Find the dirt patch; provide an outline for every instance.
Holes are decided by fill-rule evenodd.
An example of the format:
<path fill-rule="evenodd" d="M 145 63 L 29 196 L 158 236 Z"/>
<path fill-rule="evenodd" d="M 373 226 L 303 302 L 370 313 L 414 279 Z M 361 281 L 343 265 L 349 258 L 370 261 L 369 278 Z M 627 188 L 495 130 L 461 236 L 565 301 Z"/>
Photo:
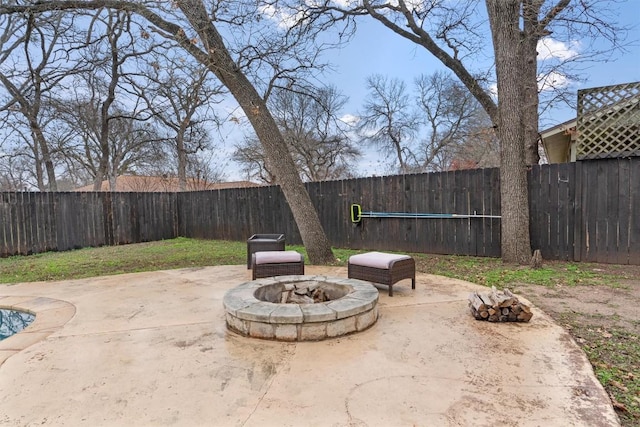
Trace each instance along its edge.
<path fill-rule="evenodd" d="M 574 323 L 588 324 L 606 328 L 622 328 L 640 336 L 640 279 L 633 281 L 629 280 L 615 287 L 605 285 L 569 286 L 556 285 L 552 288 L 540 285 L 526 284 L 518 284 L 514 291 L 522 295 L 566 327 L 570 327 Z"/>

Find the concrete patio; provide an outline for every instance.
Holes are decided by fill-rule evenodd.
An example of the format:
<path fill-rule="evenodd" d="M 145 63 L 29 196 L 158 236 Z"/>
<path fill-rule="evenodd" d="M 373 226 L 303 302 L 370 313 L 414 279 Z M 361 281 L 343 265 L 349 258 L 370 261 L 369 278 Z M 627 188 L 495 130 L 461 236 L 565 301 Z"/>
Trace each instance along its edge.
<path fill-rule="evenodd" d="M 534 306 L 534 318 L 527 324 L 495 324 L 473 320 L 467 308 L 467 295 L 481 286 L 438 276 L 419 274 L 415 292 L 408 281 L 397 284 L 391 299 L 383 288 L 378 299 L 379 319 L 370 329 L 353 335 L 317 342 L 286 343 L 242 337 L 226 330 L 222 300 L 226 291 L 251 278 L 246 266 L 223 266 L 122 275 L 60 282 L 0 285 L 0 307 L 22 308 L 37 313 L 36 321 L 22 333 L 0 342 L 0 425 L 19 426 L 43 425 L 60 426 L 454 426 L 615 426 L 620 424 L 605 392 L 594 376 L 589 361 L 564 330 Z M 307 273 L 346 277 L 346 268 L 307 266 Z"/>

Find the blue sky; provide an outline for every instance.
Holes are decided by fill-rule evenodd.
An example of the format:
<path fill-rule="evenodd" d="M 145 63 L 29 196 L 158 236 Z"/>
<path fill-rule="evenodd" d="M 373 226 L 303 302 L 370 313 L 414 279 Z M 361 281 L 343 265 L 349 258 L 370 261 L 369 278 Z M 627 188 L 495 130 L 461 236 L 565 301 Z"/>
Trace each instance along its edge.
<path fill-rule="evenodd" d="M 430 74 L 439 70 L 448 71 L 442 64 L 423 48 L 393 33 L 378 22 L 368 19 L 359 20 L 357 33 L 348 45 L 338 50 L 333 50 L 327 53 L 326 60 L 332 64 L 334 71 L 324 76 L 325 82 L 336 86 L 349 100 L 342 115 L 358 116 L 367 95 L 366 78 L 373 74 L 380 74 L 404 80 L 409 88 L 412 84 L 414 78 L 421 74 Z M 620 26 L 636 26 L 628 35 L 625 43 L 630 43 L 625 53 L 615 53 L 608 59 L 592 63 L 580 73 L 587 79 L 583 82 L 568 82 L 569 88 L 575 100 L 578 90 L 588 88 L 640 81 L 640 0 L 628 0 L 619 4 L 619 10 L 611 12 Z M 575 111 L 563 104 L 557 104 L 541 117 L 541 129 L 575 118 Z M 384 173 L 380 169 L 382 163 L 375 153 L 370 153 L 356 166 L 364 174 Z M 568 51 L 574 50 L 582 54 L 587 47 L 581 45 L 580 40 L 574 40 L 575 44 L 563 47 Z M 230 179 L 239 178 L 232 163 L 226 169 Z"/>
<path fill-rule="evenodd" d="M 376 73 L 400 78 L 410 85 L 415 77 L 422 73 L 429 74 L 439 70 L 448 71 L 442 64 L 423 48 L 393 33 L 381 24 L 368 19 L 362 20 L 358 27 L 358 31 L 350 44 L 342 49 L 331 53 L 331 61 L 336 69 L 335 75 L 328 75 L 327 80 L 333 83 L 350 98 L 348 113 L 355 114 L 353 111 L 360 109 L 366 96 L 365 80 L 367 76 Z M 640 81 L 640 0 L 628 0 L 621 4 L 617 16 L 620 26 L 636 26 L 628 35 L 627 42 L 633 44 L 627 47 L 627 53 L 616 53 L 606 61 L 592 63 L 584 73 L 586 81 L 569 85 L 575 94 L 580 89 Z M 562 122 L 574 117 L 576 112 L 562 107 L 544 120 Z"/>

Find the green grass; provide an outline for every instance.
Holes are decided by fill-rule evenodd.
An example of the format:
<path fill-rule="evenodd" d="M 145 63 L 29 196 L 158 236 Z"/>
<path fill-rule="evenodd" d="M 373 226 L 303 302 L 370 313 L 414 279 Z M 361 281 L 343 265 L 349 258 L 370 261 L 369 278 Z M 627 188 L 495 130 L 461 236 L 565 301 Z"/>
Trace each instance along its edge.
<path fill-rule="evenodd" d="M 110 247 L 88 248 L 63 252 L 50 252 L 26 256 L 17 256 L 0 259 L 0 282 L 5 284 L 25 282 L 62 280 L 147 271 L 215 265 L 233 265 L 246 263 L 246 242 L 202 240 L 198 239 L 178 238 L 170 240 Z M 346 265 L 346 261 L 350 255 L 357 253 L 355 250 L 335 249 L 334 253 L 337 259 L 336 265 Z M 296 250 L 307 256 L 303 246 L 288 246 L 287 250 Z"/>
<path fill-rule="evenodd" d="M 126 273 L 211 265 L 232 264 L 241 264 L 246 261 L 246 243 L 236 242 L 201 240 L 179 238 L 165 241 L 119 246 L 82 249 L 64 252 L 51 252 L 27 256 L 18 256 L 0 259 L 0 283 L 9 283 L 60 280 Z"/>
<path fill-rule="evenodd" d="M 640 426 L 640 373 L 638 369 L 640 357 L 640 338 L 636 335 L 618 328 L 607 330 L 603 328 L 581 325 L 575 325 L 572 334 L 580 343 L 592 364 L 596 375 L 598 379 L 609 393 L 622 421 L 623 425 L 632 426 Z"/>
<path fill-rule="evenodd" d="M 219 241 L 179 238 L 170 240 L 110 247 L 88 248 L 64 252 L 51 252 L 27 256 L 18 256 L 0 259 L 0 283 L 9 283 L 60 280 L 115 274 L 211 265 L 225 265 L 242 264 L 246 262 L 246 242 Z M 589 265 L 546 262 L 544 268 L 536 270 L 525 267 L 502 264 L 501 259 L 459 256 L 412 254 L 416 260 L 417 270 L 469 281 L 487 286 L 508 287 L 518 283 L 532 283 L 546 286 L 586 284 L 593 285 L 605 283 L 615 287 L 615 276 L 594 273 Z M 345 265 L 349 256 L 359 252 L 355 250 L 335 248 L 336 265 Z M 286 248 L 306 254 L 304 247 L 293 245 Z"/>
<path fill-rule="evenodd" d="M 414 254 L 420 270 L 431 273 L 464 280 L 490 287 L 495 286 L 499 289 L 523 283 L 535 284 L 550 287 L 561 285 L 565 286 L 606 284 L 610 286 L 616 286 L 619 276 L 604 273 L 600 274 L 594 272 L 590 264 L 579 265 L 572 263 L 555 262 L 545 261 L 545 267 L 538 269 L 532 269 L 528 267 L 504 264 L 500 259 L 445 255 Z"/>

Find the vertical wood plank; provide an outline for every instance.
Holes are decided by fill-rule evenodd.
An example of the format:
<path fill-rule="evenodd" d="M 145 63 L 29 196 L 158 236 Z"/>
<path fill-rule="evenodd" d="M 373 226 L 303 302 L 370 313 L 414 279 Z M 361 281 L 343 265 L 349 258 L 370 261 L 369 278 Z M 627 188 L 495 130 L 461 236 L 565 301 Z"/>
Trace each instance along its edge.
<path fill-rule="evenodd" d="M 557 259 L 567 261 L 572 259 L 573 253 L 573 207 L 574 195 L 572 189 L 574 185 L 572 181 L 574 176 L 573 169 L 573 164 L 569 163 L 558 165 L 558 220 L 559 240 L 558 255 Z"/>
<path fill-rule="evenodd" d="M 528 179 L 529 197 L 530 236 L 531 240 L 531 245 L 534 250 L 539 248 L 542 252 L 541 248 L 544 244 L 545 236 L 543 224 L 541 220 L 542 202 L 540 199 L 540 190 L 542 185 L 540 179 L 542 165 L 534 165 L 527 175 Z"/>
<path fill-rule="evenodd" d="M 546 208 L 549 222 L 549 234 L 547 250 L 551 259 L 559 259 L 559 250 L 561 233 L 559 223 L 560 212 L 559 209 L 559 164 L 550 164 L 548 167 L 548 203 Z"/>
<path fill-rule="evenodd" d="M 629 262 L 635 265 L 640 265 L 640 158 L 637 157 L 629 159 L 630 165 L 630 176 L 629 180 L 630 184 L 630 199 L 629 230 L 629 241 L 628 245 L 629 249 Z"/>
<path fill-rule="evenodd" d="M 618 201 L 617 199 L 619 217 L 618 230 L 619 233 L 618 238 L 619 243 L 615 263 L 620 264 L 627 264 L 630 260 L 629 254 L 630 246 L 630 227 L 632 219 L 631 200 L 631 159 L 624 159 L 619 161 L 618 188 Z"/>
<path fill-rule="evenodd" d="M 596 206 L 595 218 L 596 226 L 596 241 L 594 257 L 594 261 L 599 262 L 606 262 L 607 256 L 607 249 L 610 232 L 610 224 L 607 217 L 607 212 L 608 208 L 607 203 L 609 190 L 608 187 L 608 175 L 606 166 L 607 160 L 603 160 L 596 163 L 596 180 L 595 184 Z"/>
<path fill-rule="evenodd" d="M 586 228 L 584 222 L 584 210 L 585 196 L 584 192 L 586 187 L 583 183 L 584 177 L 583 166 L 583 162 L 576 162 L 574 170 L 574 182 L 575 180 L 573 215 L 574 219 L 573 226 L 573 260 L 578 262 L 583 260 L 585 244 L 585 238 Z"/>
<path fill-rule="evenodd" d="M 607 161 L 608 167 L 604 168 L 606 175 L 606 187 L 607 191 L 605 201 L 605 217 L 607 225 L 606 246 L 606 252 L 599 258 L 601 262 L 610 263 L 615 263 L 617 260 L 617 253 L 620 248 L 619 217 L 619 207 L 618 200 L 620 195 L 619 188 L 619 172 L 621 159 L 611 159 Z"/>

